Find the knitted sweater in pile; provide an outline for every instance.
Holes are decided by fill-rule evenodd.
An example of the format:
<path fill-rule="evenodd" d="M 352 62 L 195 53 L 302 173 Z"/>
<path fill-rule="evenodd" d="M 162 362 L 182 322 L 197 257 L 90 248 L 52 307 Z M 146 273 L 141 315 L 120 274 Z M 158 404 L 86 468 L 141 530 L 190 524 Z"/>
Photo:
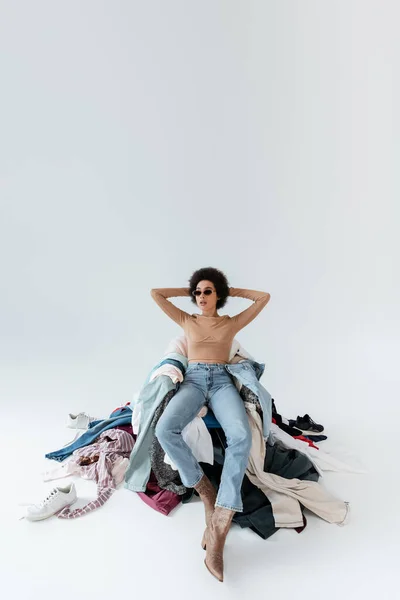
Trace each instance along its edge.
<path fill-rule="evenodd" d="M 233 339 L 237 332 L 250 323 L 266 305 L 270 298 L 270 294 L 266 292 L 229 287 L 229 296 L 246 298 L 253 301 L 252 305 L 240 313 L 232 317 L 228 315 L 213 317 L 204 316 L 199 314 L 190 314 L 180 309 L 167 299 L 171 297 L 190 296 L 190 288 L 159 288 L 151 290 L 151 295 L 163 311 L 183 329 L 188 341 L 188 362 L 228 363 L 230 351 Z"/>

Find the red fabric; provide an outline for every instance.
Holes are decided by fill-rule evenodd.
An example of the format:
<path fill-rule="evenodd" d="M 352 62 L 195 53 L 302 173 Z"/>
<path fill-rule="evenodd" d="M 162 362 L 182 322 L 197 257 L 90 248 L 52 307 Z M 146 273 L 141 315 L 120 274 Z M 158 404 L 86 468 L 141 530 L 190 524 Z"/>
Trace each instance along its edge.
<path fill-rule="evenodd" d="M 132 402 L 127 402 L 125 405 L 117 407 L 117 408 L 113 410 L 111 414 L 112 414 L 118 410 L 120 410 L 120 409 L 130 405 L 131 403 Z"/>
<path fill-rule="evenodd" d="M 159 487 L 153 471 L 151 471 L 150 478 L 145 492 L 137 492 L 140 498 L 153 509 L 167 516 L 181 501 L 181 497 L 173 492 L 163 489 Z"/>
<path fill-rule="evenodd" d="M 305 442 L 310 446 L 314 448 L 319 449 L 319 447 L 314 444 L 311 440 L 307 438 L 303 435 L 298 435 L 300 436 L 294 436 L 293 435 L 294 439 L 298 439 Z"/>
<path fill-rule="evenodd" d="M 115 429 L 121 430 L 125 431 L 130 434 L 135 438 L 137 437 L 135 435 L 134 437 L 132 425 L 118 425 L 120 426 L 116 426 Z"/>

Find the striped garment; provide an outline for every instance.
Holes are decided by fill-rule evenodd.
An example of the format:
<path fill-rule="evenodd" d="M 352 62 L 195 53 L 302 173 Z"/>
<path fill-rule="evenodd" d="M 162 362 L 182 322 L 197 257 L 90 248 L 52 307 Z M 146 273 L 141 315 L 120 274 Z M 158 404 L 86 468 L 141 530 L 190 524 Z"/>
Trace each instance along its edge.
<path fill-rule="evenodd" d="M 86 479 L 94 480 L 97 484 L 97 495 L 96 499 L 90 502 L 83 507 L 72 510 L 68 507 L 62 510 L 57 516 L 66 519 L 80 517 L 102 506 L 109 499 L 116 489 L 115 481 L 112 475 L 112 469 L 115 463 L 123 458 L 129 458 L 134 442 L 133 436 L 125 431 L 115 429 L 110 429 L 101 433 L 92 444 L 78 449 L 74 451 L 71 461 L 75 463 L 78 469 L 77 474 Z"/>

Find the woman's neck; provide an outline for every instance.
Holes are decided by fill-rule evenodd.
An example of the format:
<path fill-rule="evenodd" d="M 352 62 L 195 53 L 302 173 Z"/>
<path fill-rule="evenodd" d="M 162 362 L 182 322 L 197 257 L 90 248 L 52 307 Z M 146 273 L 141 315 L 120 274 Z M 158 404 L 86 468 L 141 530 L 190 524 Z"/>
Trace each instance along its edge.
<path fill-rule="evenodd" d="M 219 316 L 216 309 L 212 315 L 211 313 L 206 311 L 202 311 L 202 312 L 201 316 L 208 317 L 219 317 Z"/>

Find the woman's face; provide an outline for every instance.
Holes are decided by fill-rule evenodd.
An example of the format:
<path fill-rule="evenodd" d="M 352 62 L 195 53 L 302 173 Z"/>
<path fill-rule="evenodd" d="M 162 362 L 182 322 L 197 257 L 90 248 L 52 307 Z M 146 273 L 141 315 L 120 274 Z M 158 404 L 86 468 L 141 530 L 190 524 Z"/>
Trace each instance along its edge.
<path fill-rule="evenodd" d="M 202 292 L 201 295 L 195 296 L 198 307 L 202 310 L 211 311 L 215 311 L 218 298 L 216 292 L 215 285 L 210 281 L 206 280 L 202 280 L 197 284 L 196 289 Z M 205 290 L 212 290 L 212 294 L 204 294 Z"/>

